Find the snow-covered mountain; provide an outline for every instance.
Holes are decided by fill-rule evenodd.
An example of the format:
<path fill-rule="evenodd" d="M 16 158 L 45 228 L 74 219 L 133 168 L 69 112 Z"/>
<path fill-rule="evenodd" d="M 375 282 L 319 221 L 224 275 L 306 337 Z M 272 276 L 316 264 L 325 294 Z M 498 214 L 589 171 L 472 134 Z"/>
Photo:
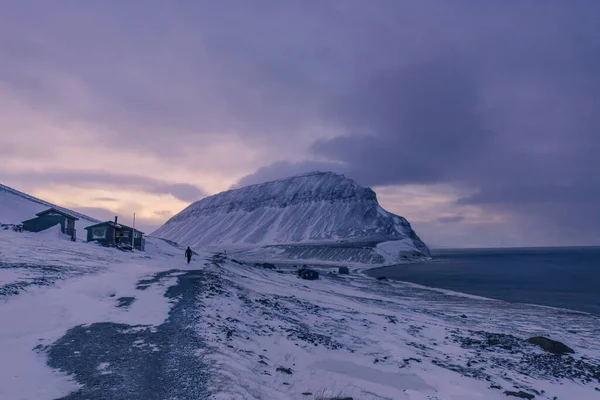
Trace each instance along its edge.
<path fill-rule="evenodd" d="M 19 224 L 23 221 L 29 219 L 34 218 L 36 213 L 52 207 L 61 210 L 80 219 L 76 222 L 77 238 L 85 239 L 86 235 L 85 227 L 99 222 L 98 220 L 88 216 L 53 204 L 29 195 L 4 185 L 0 184 L 0 224 Z"/>
<path fill-rule="evenodd" d="M 388 212 L 379 205 L 374 191 L 361 186 L 353 180 L 331 172 L 315 172 L 227 191 L 197 201 L 166 222 L 152 235 L 197 248 L 245 249 L 245 255 L 249 257 L 289 260 L 294 259 L 352 262 L 374 264 L 394 263 L 410 257 L 429 257 L 429 250 L 413 230 L 406 219 Z M 257 248 L 261 248 L 260 255 L 254 252 Z"/>

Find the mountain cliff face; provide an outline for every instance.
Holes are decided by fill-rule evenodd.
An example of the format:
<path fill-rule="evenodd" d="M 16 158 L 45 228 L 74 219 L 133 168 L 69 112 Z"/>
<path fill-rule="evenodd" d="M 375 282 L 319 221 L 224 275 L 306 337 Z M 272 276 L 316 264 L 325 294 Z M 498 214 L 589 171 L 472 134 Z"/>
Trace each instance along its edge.
<path fill-rule="evenodd" d="M 374 191 L 359 185 L 354 181 L 343 176 L 329 172 L 316 172 L 224 192 L 195 202 L 165 223 L 153 235 L 194 247 L 239 248 L 262 247 L 278 254 L 279 258 L 294 259 L 336 259 L 335 254 L 345 254 L 342 258 L 348 261 L 379 263 L 403 256 L 429 256 L 429 250 L 412 229 L 407 220 L 384 210 L 379 205 Z"/>

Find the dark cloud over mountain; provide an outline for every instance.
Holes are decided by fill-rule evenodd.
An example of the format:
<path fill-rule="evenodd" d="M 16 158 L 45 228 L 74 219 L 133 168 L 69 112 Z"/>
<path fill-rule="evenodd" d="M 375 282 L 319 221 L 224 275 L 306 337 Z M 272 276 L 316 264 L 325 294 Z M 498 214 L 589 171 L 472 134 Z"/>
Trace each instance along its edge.
<path fill-rule="evenodd" d="M 195 173 L 198 183 L 172 177 L 173 181 L 111 169 L 108 179 L 75 171 L 53 173 L 54 180 L 128 186 L 152 193 L 167 193 L 189 202 L 204 196 L 201 180 L 212 169 L 230 170 L 239 186 L 315 170 L 333 170 L 357 179 L 361 184 L 382 187 L 449 185 L 470 190 L 456 199 L 455 209 L 430 218 L 443 225 L 467 226 L 472 221 L 463 208 L 475 207 L 490 215 L 503 216 L 505 224 L 518 224 L 518 231 L 535 238 L 535 243 L 588 243 L 600 234 L 600 157 L 600 34 L 600 3 L 594 1 L 496 2 L 462 1 L 399 2 L 395 1 L 227 1 L 168 4 L 160 1 L 80 3 L 19 2 L 5 7 L 0 20 L 0 108 L 32 111 L 32 116 L 45 118 L 38 127 L 27 130 L 27 143 L 0 138 L 0 152 L 5 158 L 25 153 L 25 144 L 45 140 L 43 129 L 49 125 L 64 127 L 77 120 L 94 132 L 89 139 L 113 148 L 128 149 Z M 11 132 L 33 118 L 29 115 L 0 127 L 3 132 Z M 37 173 L 12 169 L 32 184 L 42 181 Z M 472 238 L 481 236 L 482 225 L 469 226 Z"/>

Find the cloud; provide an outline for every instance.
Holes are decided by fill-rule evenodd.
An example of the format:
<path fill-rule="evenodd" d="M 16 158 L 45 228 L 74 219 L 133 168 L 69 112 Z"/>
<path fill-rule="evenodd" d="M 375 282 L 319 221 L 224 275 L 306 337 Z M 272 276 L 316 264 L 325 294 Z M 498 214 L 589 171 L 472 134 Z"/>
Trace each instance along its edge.
<path fill-rule="evenodd" d="M 252 174 L 242 177 L 236 184 L 232 185 L 232 189 L 284 178 L 308 172 L 319 171 L 334 171 L 342 173 L 346 167 L 338 163 L 306 160 L 301 162 L 278 161 L 266 167 L 262 167 Z"/>
<path fill-rule="evenodd" d="M 466 217 L 459 215 L 454 216 L 440 217 L 437 221 L 441 223 L 453 223 L 460 222 L 466 219 L 464 218 Z"/>
<path fill-rule="evenodd" d="M 351 93 L 334 105 L 333 116 L 339 119 L 351 133 L 331 139 L 317 141 L 311 148 L 316 154 L 350 165 L 349 169 L 357 178 L 375 185 L 406 183 L 436 183 L 455 179 L 475 162 L 494 139 L 494 135 L 487 131 L 479 105 L 481 101 L 474 77 L 460 66 L 453 57 L 409 68 L 399 68 L 383 72 L 360 85 L 355 92 Z"/>
<path fill-rule="evenodd" d="M 7 178 L 24 180 L 30 183 L 39 185 L 53 183 L 58 183 L 74 185 L 78 185 L 90 188 L 98 188 L 113 187 L 119 189 L 137 190 L 157 194 L 168 194 L 183 201 L 192 202 L 207 196 L 204 190 L 194 185 L 183 183 L 172 183 L 150 177 L 125 173 L 115 173 L 96 170 L 87 171 L 83 170 L 48 170 L 43 171 L 0 174 L 0 177 Z M 101 201 L 117 201 L 113 198 L 105 199 Z"/>
<path fill-rule="evenodd" d="M 119 200 L 111 197 L 97 197 L 93 199 L 96 201 L 103 202 L 116 202 Z"/>
<path fill-rule="evenodd" d="M 118 217 L 120 222 L 130 226 L 133 224 L 132 216 L 124 215 L 118 211 L 100 207 L 74 207 L 73 210 L 95 218 L 101 221 L 113 221 L 116 215 Z M 162 225 L 155 221 L 137 217 L 135 224 L 137 229 L 149 234 L 159 228 Z"/>
<path fill-rule="evenodd" d="M 590 237 L 600 234 L 597 209 L 600 205 L 600 158 L 596 156 L 600 146 L 600 115 L 594 112 L 600 90 L 599 58 L 600 41 L 591 28 L 593 18 L 600 17 L 600 5 L 586 2 L 564 8 L 555 2 L 541 14 L 539 8 L 525 5 L 496 7 L 460 6 L 451 11 L 441 6 L 448 15 L 439 17 L 438 28 L 444 32 L 444 44 L 432 35 L 425 34 L 415 39 L 415 46 L 422 46 L 422 51 L 415 57 L 398 57 L 385 67 L 361 72 L 352 86 L 328 103 L 323 114 L 344 133 L 335 137 L 317 140 L 311 147 L 314 156 L 343 165 L 346 173 L 367 185 L 450 184 L 470 187 L 479 193 L 455 200 L 457 205 L 475 205 L 489 213 L 512 214 L 516 227 L 530 233 L 530 242 L 555 244 L 593 241 Z M 413 50 L 404 47 L 400 38 L 399 49 L 414 56 Z"/>
<path fill-rule="evenodd" d="M 72 209 L 83 214 L 102 221 L 114 220 L 114 216 L 118 216 L 118 212 L 106 208 L 98 207 L 76 207 Z"/>
<path fill-rule="evenodd" d="M 166 220 L 173 216 L 174 215 L 172 211 L 166 210 L 161 210 L 159 211 L 154 211 L 154 215 L 162 219 Z"/>
<path fill-rule="evenodd" d="M 232 184 L 244 185 L 317 169 L 339 171 L 371 187 L 449 184 L 479 193 L 457 200 L 457 216 L 466 204 L 491 213 L 509 213 L 536 241 L 556 241 L 555 229 L 565 229 L 574 241 L 600 234 L 600 224 L 582 215 L 595 215 L 598 206 L 600 131 L 599 101 L 600 85 L 600 38 L 597 33 L 600 8 L 599 2 L 413 2 L 330 2 L 308 1 L 264 2 L 192 2 L 174 7 L 162 1 L 123 5 L 119 2 L 36 4 L 34 14 L 26 1 L 5 6 L 0 18 L 0 106 L 7 116 L 0 123 L 0 153 L 6 166 L 1 175 L 21 176 L 23 185 L 36 186 L 46 179 L 79 185 L 127 188 L 176 197 L 189 203 L 206 195 L 199 185 L 213 193 Z M 80 172 L 79 168 L 99 161 L 97 154 L 107 155 L 106 172 Z M 125 158 L 140 167 L 120 166 Z M 69 165 L 70 171 L 56 171 L 58 165 Z"/>

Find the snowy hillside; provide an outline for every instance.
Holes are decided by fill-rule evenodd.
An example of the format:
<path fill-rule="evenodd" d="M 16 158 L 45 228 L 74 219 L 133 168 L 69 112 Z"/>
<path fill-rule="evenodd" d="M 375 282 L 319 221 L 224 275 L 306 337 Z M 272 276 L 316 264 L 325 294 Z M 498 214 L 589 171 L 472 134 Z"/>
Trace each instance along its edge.
<path fill-rule="evenodd" d="M 266 251 L 260 254 L 269 258 L 344 261 L 373 264 L 391 263 L 401 261 L 402 257 L 429 256 L 429 250 L 412 229 L 407 220 L 384 210 L 378 203 L 375 192 L 341 175 L 329 172 L 316 172 L 228 191 L 197 201 L 173 217 L 152 235 L 197 248 L 261 248 Z"/>
<path fill-rule="evenodd" d="M 494 400 L 523 398 L 536 400 L 597 399 L 600 389 L 600 316 L 524 304 L 512 304 L 398 282 L 373 280 L 356 269 L 344 276 L 322 270 L 321 280 L 301 281 L 290 267 L 276 265 L 275 270 L 248 264 L 219 254 L 199 253 L 188 266 L 184 261 L 183 248 L 149 237 L 145 252 L 125 252 L 81 242 L 60 241 L 50 235 L 0 231 L 0 400 L 99 399 L 122 400 L 170 399 L 253 400 L 321 400 L 341 397 L 357 400 Z M 525 341 L 532 336 L 548 336 L 573 348 L 574 354 L 555 355 Z"/>
<path fill-rule="evenodd" d="M 85 227 L 96 223 L 100 221 L 83 214 L 75 212 L 39 199 L 16 190 L 4 185 L 0 184 L 0 224 L 20 224 L 21 222 L 35 217 L 35 214 L 51 207 L 62 210 L 80 219 L 76 222 L 77 237 L 81 239 L 86 239 L 86 234 Z"/>

